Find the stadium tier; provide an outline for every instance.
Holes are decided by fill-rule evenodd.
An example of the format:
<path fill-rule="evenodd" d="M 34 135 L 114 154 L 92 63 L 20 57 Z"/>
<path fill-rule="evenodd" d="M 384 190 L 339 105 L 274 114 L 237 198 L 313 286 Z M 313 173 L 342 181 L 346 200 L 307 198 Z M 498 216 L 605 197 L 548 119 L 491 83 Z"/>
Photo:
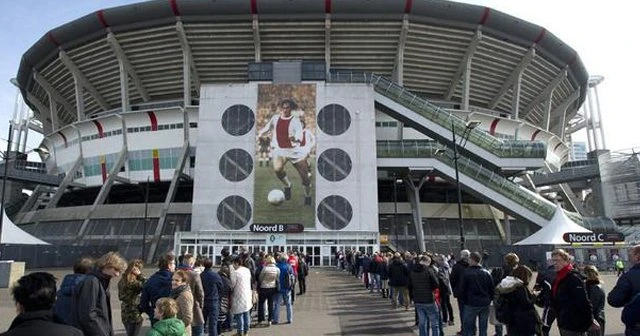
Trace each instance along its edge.
<path fill-rule="evenodd" d="M 458 202 L 468 249 L 489 250 L 524 238 L 558 218 L 581 222 L 580 215 L 565 212 L 551 201 L 513 181 L 524 172 L 541 170 L 553 172 L 568 160 L 567 127 L 586 97 L 588 74 L 576 52 L 544 28 L 487 7 L 444 1 L 408 0 L 246 0 L 190 1 L 160 0 L 101 10 L 50 30 L 24 54 L 16 80 L 24 98 L 41 124 L 44 139 L 39 149 L 48 174 L 59 177 L 56 186 L 25 178 L 16 189 L 31 188 L 34 192 L 15 206 L 14 222 L 30 233 L 50 243 L 81 246 L 116 246 L 127 257 L 145 256 L 148 261 L 171 249 L 216 257 L 223 247 L 272 250 L 295 249 L 306 251 L 313 266 L 331 265 L 335 251 L 354 248 L 371 252 L 385 246 L 395 249 L 454 251 L 459 248 Z M 464 193 L 457 197 L 456 180 Z"/>

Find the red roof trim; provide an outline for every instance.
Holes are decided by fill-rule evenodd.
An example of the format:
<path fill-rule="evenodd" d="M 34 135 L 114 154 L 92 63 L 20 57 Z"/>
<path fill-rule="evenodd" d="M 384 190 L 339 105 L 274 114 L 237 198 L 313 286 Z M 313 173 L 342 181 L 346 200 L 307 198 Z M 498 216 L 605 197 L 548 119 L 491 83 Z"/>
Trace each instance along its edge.
<path fill-rule="evenodd" d="M 558 148 L 559 147 L 563 144 L 562 143 L 558 143 L 554 148 L 553 151 L 555 152 Z"/>
<path fill-rule="evenodd" d="M 534 41 L 534 43 L 538 43 L 544 38 L 546 34 L 546 30 L 545 28 L 541 28 L 541 30 L 539 34 Z"/>
<path fill-rule="evenodd" d="M 532 134 L 531 139 L 531 141 L 534 141 L 537 136 L 537 135 L 542 131 L 538 129 Z"/>
<path fill-rule="evenodd" d="M 412 8 L 413 2 L 413 0 L 406 0 L 404 13 L 406 14 L 410 14 Z"/>
<path fill-rule="evenodd" d="M 177 4 L 177 0 L 169 0 L 169 3 L 172 11 L 175 17 L 176 16 L 180 16 L 180 13 Z"/>
<path fill-rule="evenodd" d="M 479 23 L 479 24 L 484 25 L 488 20 L 490 13 L 491 9 L 489 7 L 485 7 L 483 13 L 483 14 Z"/>
<path fill-rule="evenodd" d="M 99 138 L 104 138 L 104 133 L 103 128 L 100 122 L 96 120 L 92 120 L 95 125 L 97 128 L 99 136 Z"/>
<path fill-rule="evenodd" d="M 495 135 L 495 132 L 498 124 L 500 120 L 499 118 L 495 118 L 491 123 L 490 125 L 489 132 L 490 135 Z"/>
<path fill-rule="evenodd" d="M 68 146 L 67 138 L 66 137 L 63 133 L 59 131 L 58 133 L 62 138 L 64 143 L 64 147 L 67 148 Z"/>
<path fill-rule="evenodd" d="M 100 10 L 96 12 L 98 19 L 104 28 L 108 28 L 109 26 L 108 22 L 107 22 L 105 17 L 104 14 L 104 10 Z"/>
<path fill-rule="evenodd" d="M 150 119 L 151 126 L 151 130 L 153 131 L 157 131 L 158 129 L 158 123 L 157 118 L 155 114 L 155 112 L 151 111 L 147 112 L 147 113 Z"/>
<path fill-rule="evenodd" d="M 52 33 L 50 30 L 47 34 L 47 36 L 50 42 L 51 42 L 57 46 L 60 46 L 60 44 L 59 42 Z"/>
<path fill-rule="evenodd" d="M 573 65 L 574 61 L 575 62 L 577 58 L 577 54 L 575 51 L 572 57 L 567 63 L 569 66 Z"/>

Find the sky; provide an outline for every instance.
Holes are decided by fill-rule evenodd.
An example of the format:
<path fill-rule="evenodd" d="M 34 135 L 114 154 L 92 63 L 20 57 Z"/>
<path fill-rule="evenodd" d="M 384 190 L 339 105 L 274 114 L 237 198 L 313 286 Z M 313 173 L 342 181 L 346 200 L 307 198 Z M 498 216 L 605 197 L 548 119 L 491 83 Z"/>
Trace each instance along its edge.
<path fill-rule="evenodd" d="M 637 12 L 626 1 L 612 0 L 607 2 L 574 0 L 465 0 L 460 2 L 471 3 L 492 8 L 533 23 L 545 28 L 577 51 L 590 75 L 604 75 L 604 82 L 598 86 L 599 97 L 607 149 L 621 150 L 640 146 L 640 136 L 636 133 L 640 122 L 640 111 L 635 111 L 633 106 L 639 105 L 631 98 L 636 94 L 640 77 L 640 67 L 636 66 L 635 51 L 639 44 L 636 32 L 640 31 L 636 24 Z M 0 21 L 0 139 L 6 139 L 10 120 L 15 108 L 16 88 L 8 81 L 16 76 L 23 53 L 45 34 L 53 28 L 98 10 L 142 1 L 136 0 L 24 0 L 17 1 L 1 0 L 0 8 L 3 17 Z M 35 133 L 30 133 L 28 148 L 37 148 L 40 139 Z M 582 131 L 574 137 L 579 140 L 587 140 Z"/>

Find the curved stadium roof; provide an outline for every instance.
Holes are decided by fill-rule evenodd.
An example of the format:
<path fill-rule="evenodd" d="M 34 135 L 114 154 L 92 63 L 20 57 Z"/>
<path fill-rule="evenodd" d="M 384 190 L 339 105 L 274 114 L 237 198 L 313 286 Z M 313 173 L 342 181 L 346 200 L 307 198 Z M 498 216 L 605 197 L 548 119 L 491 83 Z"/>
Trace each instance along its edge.
<path fill-rule="evenodd" d="M 392 78 L 402 78 L 402 84 L 410 90 L 428 98 L 461 102 L 462 93 L 461 74 L 467 58 L 471 57 L 470 106 L 511 114 L 511 86 L 520 68 L 522 75 L 519 117 L 537 125 L 543 124 L 544 97 L 553 87 L 551 125 L 570 120 L 584 100 L 588 75 L 577 53 L 544 28 L 490 8 L 445 1 L 400 0 L 215 0 L 158 0 L 97 11 L 49 31 L 23 55 L 17 79 L 26 100 L 46 129 L 50 129 L 49 95 L 57 102 L 58 128 L 77 121 L 74 75 L 84 87 L 84 111 L 87 116 L 121 108 L 119 58 L 129 73 L 129 98 L 131 104 L 183 99 L 183 53 L 192 66 L 192 95 L 197 98 L 200 83 L 247 82 L 247 63 L 259 61 L 303 60 L 325 62 L 330 68 L 372 72 Z M 565 120 L 556 108 L 570 103 Z"/>

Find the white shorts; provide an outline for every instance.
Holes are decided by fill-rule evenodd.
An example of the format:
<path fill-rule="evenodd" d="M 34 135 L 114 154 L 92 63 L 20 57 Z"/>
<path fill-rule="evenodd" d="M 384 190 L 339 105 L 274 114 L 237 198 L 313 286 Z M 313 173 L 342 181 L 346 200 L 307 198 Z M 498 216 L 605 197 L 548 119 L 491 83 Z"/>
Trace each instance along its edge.
<path fill-rule="evenodd" d="M 284 157 L 288 160 L 295 164 L 304 160 L 307 156 L 309 152 L 304 150 L 304 148 L 297 147 L 293 148 L 275 148 L 273 151 L 273 157 L 275 158 L 280 157 Z"/>

